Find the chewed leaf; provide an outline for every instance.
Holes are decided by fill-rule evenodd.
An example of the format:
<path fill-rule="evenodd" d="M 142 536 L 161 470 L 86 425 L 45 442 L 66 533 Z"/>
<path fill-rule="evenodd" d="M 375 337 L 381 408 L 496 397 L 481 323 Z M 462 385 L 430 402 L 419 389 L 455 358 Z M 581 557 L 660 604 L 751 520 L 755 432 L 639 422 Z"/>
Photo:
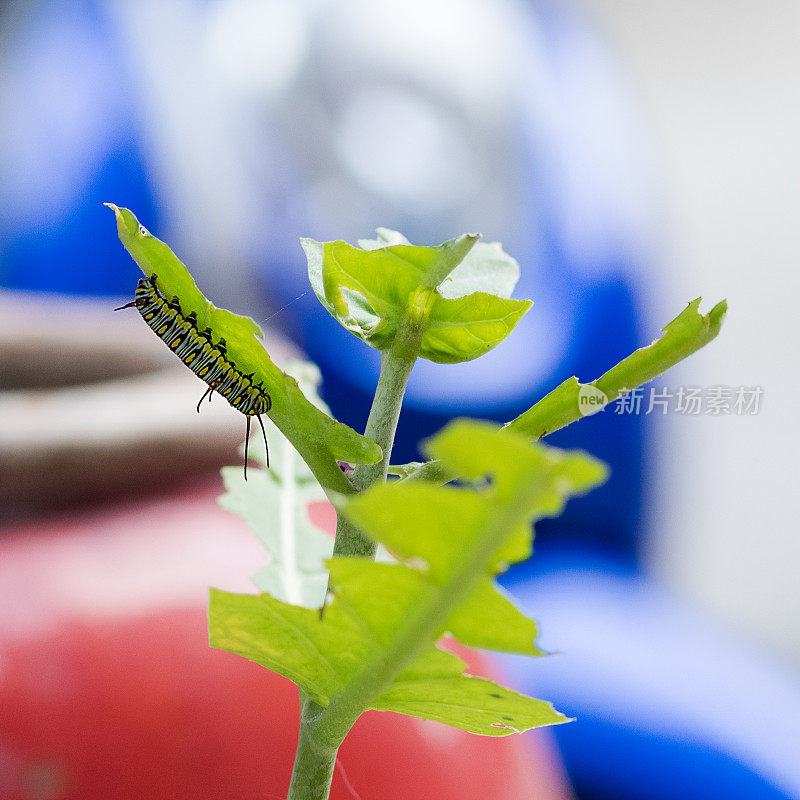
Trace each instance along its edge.
<path fill-rule="evenodd" d="M 352 463 L 374 463 L 380 459 L 381 451 L 377 445 L 346 426 L 332 419 L 304 396 L 295 379 L 278 368 L 272 361 L 260 341 L 261 331 L 253 320 L 216 307 L 203 296 L 188 270 L 167 245 L 150 234 L 128 209 L 107 204 L 115 213 L 120 240 L 145 275 L 157 274 L 159 289 L 169 298 L 177 296 L 185 312 L 195 312 L 200 330 L 209 326 L 216 337 L 226 339 L 228 357 L 244 373 L 255 373 L 255 382 L 262 382 L 273 402 L 269 417 L 292 443 L 312 470 L 322 486 L 337 493 L 353 491 L 336 463 L 339 459 Z"/>
<path fill-rule="evenodd" d="M 394 564 L 377 563 L 367 558 L 335 557 L 328 561 L 334 598 L 322 618 L 311 610 L 289 607 L 264 594 L 260 598 L 212 593 L 211 612 L 211 643 L 261 663 L 296 681 L 312 697 L 327 707 L 323 715 L 348 715 L 353 708 L 393 711 L 440 721 L 475 733 L 498 736 L 567 720 L 547 703 L 517 694 L 488 681 L 463 675 L 464 663 L 435 646 L 438 639 L 448 632 L 465 645 L 540 656 L 535 643 L 536 627 L 492 581 L 507 564 L 524 557 L 530 549 L 531 521 L 559 512 L 568 498 L 603 480 L 606 470 L 590 456 L 530 444 L 526 437 L 484 423 L 457 421 L 427 443 L 429 452 L 451 468 L 483 480 L 482 488 L 440 487 L 403 482 L 375 485 L 343 504 L 342 512 L 399 559 Z"/>
<path fill-rule="evenodd" d="M 699 313 L 701 298 L 696 298 L 673 320 L 663 327 L 663 335 L 647 346 L 636 351 L 591 383 L 581 384 L 575 376 L 566 380 L 524 413 L 509 423 L 508 427 L 538 439 L 563 427 L 615 400 L 626 393 L 648 382 L 712 341 L 720 331 L 727 311 L 727 301 L 720 301 L 705 316 Z M 582 408 L 590 399 L 594 402 L 591 409 Z M 595 404 L 598 397 L 605 402 Z"/>
<path fill-rule="evenodd" d="M 411 317 L 424 328 L 419 355 L 435 362 L 454 363 L 474 359 L 491 349 L 506 337 L 531 305 L 530 301 L 509 298 L 519 275 L 518 265 L 496 244 L 480 244 L 476 234 L 466 234 L 436 247 L 413 246 L 398 232 L 378 228 L 376 240 L 360 240 L 360 249 L 341 241 L 323 243 L 308 239 L 301 240 L 307 257 L 310 282 L 321 303 L 346 329 L 380 351 L 390 347 L 403 321 Z"/>
<path fill-rule="evenodd" d="M 541 496 L 541 500 L 548 508 L 544 515 L 560 512 L 564 497 L 581 495 L 604 482 L 608 477 L 608 468 L 604 463 L 582 451 L 566 451 L 543 445 L 529 445 L 527 439 L 506 427 L 498 429 L 495 425 L 467 420 L 456 420 L 448 425 L 444 430 L 423 444 L 426 455 L 440 460 L 468 480 L 476 481 L 488 476 L 494 477 L 492 487 L 495 494 L 510 501 L 515 491 L 514 476 L 520 473 L 520 460 L 533 471 L 543 470 L 554 482 L 551 491 Z M 463 446 L 467 430 L 470 439 L 471 448 Z M 487 450 L 493 454 L 493 459 L 484 458 L 483 453 Z"/>
<path fill-rule="evenodd" d="M 596 413 L 617 398 L 651 380 L 712 341 L 720 331 L 727 309 L 727 301 L 718 302 L 705 316 L 699 313 L 700 297 L 663 328 L 664 335 L 649 345 L 636 351 L 592 383 L 580 383 L 576 376 L 567 379 L 529 409 L 504 427 L 538 440 L 586 416 Z M 414 465 L 408 470 L 397 473 L 404 479 L 438 484 L 466 476 L 459 472 L 448 472 L 441 460 L 434 460 Z"/>

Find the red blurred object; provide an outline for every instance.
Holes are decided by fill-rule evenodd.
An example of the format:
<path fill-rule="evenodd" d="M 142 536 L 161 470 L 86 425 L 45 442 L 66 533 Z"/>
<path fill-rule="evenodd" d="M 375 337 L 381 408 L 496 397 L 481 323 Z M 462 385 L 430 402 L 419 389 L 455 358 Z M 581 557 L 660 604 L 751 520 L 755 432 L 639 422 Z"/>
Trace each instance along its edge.
<path fill-rule="evenodd" d="M 0 543 L 0 799 L 5 800 L 139 800 L 146 797 L 179 800 L 263 800 L 286 797 L 297 734 L 298 700 L 294 685 L 247 660 L 207 647 L 205 587 L 210 583 L 229 589 L 250 591 L 247 577 L 263 559 L 263 552 L 238 519 L 221 511 L 213 500 L 217 491 L 203 489 L 178 499 L 167 499 L 123 512 L 100 513 L 12 530 Z M 499 739 L 473 736 L 439 724 L 393 714 L 372 712 L 361 718 L 341 749 L 331 797 L 335 800 L 423 800 L 561 799 L 569 796 L 545 731 Z M 470 655 L 476 670 L 486 672 L 486 664 Z"/>

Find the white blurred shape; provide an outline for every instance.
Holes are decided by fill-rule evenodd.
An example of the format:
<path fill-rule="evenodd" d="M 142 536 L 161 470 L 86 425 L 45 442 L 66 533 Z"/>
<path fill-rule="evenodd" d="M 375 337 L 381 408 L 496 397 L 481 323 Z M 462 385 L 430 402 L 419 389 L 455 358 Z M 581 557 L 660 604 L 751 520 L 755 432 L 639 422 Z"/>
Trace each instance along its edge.
<path fill-rule="evenodd" d="M 483 0 L 427 0 L 423 3 L 406 0 L 357 0 L 335 6 L 335 12 L 341 20 L 333 34 L 342 49 L 352 50 L 352 43 L 357 41 L 360 58 L 383 66 L 392 72 L 413 75 L 425 84 L 436 83 L 449 95 L 471 106 L 502 103 L 506 99 L 497 93 L 509 85 L 514 62 L 510 50 L 512 45 L 521 45 L 515 15 L 509 13 L 510 5 L 505 2 L 487 2 Z"/>
<path fill-rule="evenodd" d="M 242 90 L 273 96 L 286 88 L 296 73 L 307 51 L 308 39 L 307 23 L 301 4 L 284 2 L 280 0 L 228 0 L 214 6 L 207 20 L 207 40 L 211 59 L 224 77 Z"/>
<path fill-rule="evenodd" d="M 367 188 L 387 198 L 416 204 L 428 210 L 451 207 L 470 198 L 476 192 L 479 181 L 477 162 L 465 137 L 463 128 L 444 111 L 416 94 L 392 87 L 362 89 L 347 102 L 335 134 L 336 150 L 349 171 Z"/>
<path fill-rule="evenodd" d="M 653 161 L 641 123 L 641 116 L 615 58 L 608 52 L 607 45 L 588 27 L 575 25 L 571 37 L 565 37 L 554 50 L 556 93 L 550 100 L 570 110 L 568 114 L 552 113 L 555 138 L 559 145 L 553 150 L 559 179 L 553 183 L 559 210 L 558 218 L 570 263 L 587 275 L 617 265 L 622 251 L 631 267 L 648 263 L 656 219 L 651 187 L 655 179 Z"/>

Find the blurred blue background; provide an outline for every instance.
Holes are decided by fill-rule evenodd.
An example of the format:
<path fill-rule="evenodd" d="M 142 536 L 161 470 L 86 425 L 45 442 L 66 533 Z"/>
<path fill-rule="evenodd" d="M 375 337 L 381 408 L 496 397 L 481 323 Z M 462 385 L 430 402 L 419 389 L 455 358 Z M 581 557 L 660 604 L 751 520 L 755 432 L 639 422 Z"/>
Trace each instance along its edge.
<path fill-rule="evenodd" d="M 788 52 L 789 31 L 800 32 L 792 4 L 680 3 L 670 11 L 655 4 L 496 0 L 297 2 L 242 0 L 149 0 L 104 2 L 47 0 L 0 3 L 0 286 L 16 290 L 119 297 L 131 294 L 139 272 L 119 245 L 105 200 L 127 206 L 190 265 L 205 293 L 219 305 L 244 311 L 294 340 L 323 369 L 323 394 L 339 419 L 363 429 L 379 360 L 324 312 L 307 285 L 299 237 L 358 239 L 380 225 L 401 230 L 414 244 L 436 243 L 473 229 L 501 244 L 522 266 L 516 295 L 536 302 L 509 340 L 478 361 L 449 367 L 420 362 L 412 376 L 393 461 L 417 458 L 417 443 L 456 413 L 509 421 L 569 375 L 588 381 L 645 343 L 694 296 L 741 298 L 732 311 L 747 323 L 780 292 L 751 288 L 755 246 L 730 243 L 752 212 L 735 204 L 748 178 L 781 184 L 771 196 L 773 216 L 753 234 L 773 244 L 775 275 L 794 242 L 781 240 L 785 172 L 743 168 L 778 122 L 785 76 L 800 65 Z M 578 798 L 800 797 L 796 747 L 800 741 L 799 596 L 779 574 L 798 549 L 782 538 L 765 541 L 752 571 L 751 534 L 758 486 L 746 454 L 778 425 L 763 418 L 718 420 L 615 414 L 607 411 L 550 437 L 554 445 L 585 448 L 612 465 L 612 480 L 537 530 L 537 558 L 509 574 L 508 587 L 543 625 L 545 646 L 564 653 L 543 666 L 506 660 L 517 681 L 581 721 L 554 731 Z M 664 382 L 778 386 L 777 370 L 758 352 L 751 330 L 729 325 L 720 341 Z M 773 491 L 781 487 L 769 468 L 760 475 Z M 787 624 L 765 623 L 779 608 L 789 617 Z M 742 120 L 766 129 L 731 132 Z M 738 458 L 742 469 L 734 476 L 723 472 Z"/>

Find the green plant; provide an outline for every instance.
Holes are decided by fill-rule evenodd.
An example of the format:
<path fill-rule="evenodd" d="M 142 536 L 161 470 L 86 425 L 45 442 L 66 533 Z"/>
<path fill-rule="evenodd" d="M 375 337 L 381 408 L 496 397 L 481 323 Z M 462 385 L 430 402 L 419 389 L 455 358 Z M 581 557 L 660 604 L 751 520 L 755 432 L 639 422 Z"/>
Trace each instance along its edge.
<path fill-rule="evenodd" d="M 399 234 L 383 229 L 359 246 L 303 240 L 311 284 L 324 307 L 348 330 L 382 353 L 379 381 L 363 436 L 332 419 L 315 391 L 319 378 L 313 367 L 296 363 L 279 370 L 259 343 L 256 323 L 208 303 L 173 252 L 141 227 L 130 211 L 113 206 L 122 242 L 147 276 L 157 272 L 160 286 L 227 341 L 228 355 L 243 372 L 254 372 L 272 397 L 271 435 L 278 440 L 272 471 L 254 470 L 245 485 L 240 468 L 225 468 L 223 505 L 243 517 L 267 547 L 271 561 L 253 577 L 261 595 L 243 595 L 210 590 L 210 644 L 241 655 L 286 676 L 299 686 L 302 707 L 299 739 L 289 799 L 320 800 L 327 797 L 338 748 L 356 719 L 369 708 L 429 718 L 482 735 L 501 736 L 568 720 L 546 702 L 521 695 L 485 679 L 464 675 L 464 662 L 437 644 L 446 632 L 466 646 L 538 656 L 535 623 L 520 613 L 493 581 L 508 566 L 531 556 L 532 522 L 559 514 L 568 498 L 584 493 L 606 479 L 606 466 L 583 452 L 564 452 L 539 443 L 540 438 L 580 418 L 580 382 L 568 379 L 518 418 L 503 426 L 458 419 L 422 446 L 429 461 L 392 467 L 389 461 L 406 382 L 417 357 L 451 364 L 476 358 L 503 341 L 532 303 L 511 298 L 519 267 L 500 247 L 468 234 L 435 247 L 413 247 Z M 717 335 L 727 307 L 723 301 L 701 316 L 697 299 L 666 327 L 662 338 L 629 356 L 590 385 L 610 402 L 696 351 Z M 306 505 L 326 496 L 337 508 L 337 530 L 332 555 L 329 540 L 307 520 Z M 357 465 L 349 474 L 340 469 L 340 460 Z"/>

